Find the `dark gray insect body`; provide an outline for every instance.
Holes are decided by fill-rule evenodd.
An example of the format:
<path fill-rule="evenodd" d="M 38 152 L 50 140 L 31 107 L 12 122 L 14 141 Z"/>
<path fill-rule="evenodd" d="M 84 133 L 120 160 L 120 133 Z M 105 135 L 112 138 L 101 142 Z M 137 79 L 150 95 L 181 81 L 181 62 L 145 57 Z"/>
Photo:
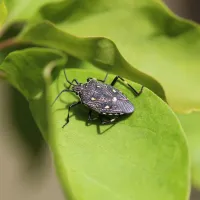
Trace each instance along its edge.
<path fill-rule="evenodd" d="M 96 79 L 91 79 L 90 81 L 84 84 L 80 85 L 73 86 L 72 90 L 76 91 L 79 97 L 80 97 L 81 103 L 100 114 L 105 115 L 118 115 L 129 114 L 133 112 L 134 108 L 130 101 L 117 89 L 113 87 L 110 85 L 94 80 Z"/>
<path fill-rule="evenodd" d="M 69 87 L 61 91 L 52 104 L 56 103 L 55 102 L 63 92 L 72 92 L 79 96 L 80 101 L 74 103 L 69 106 L 68 111 L 68 115 L 66 119 L 66 123 L 63 126 L 67 125 L 69 121 L 69 113 L 71 108 L 80 104 L 84 105 L 90 109 L 88 115 L 88 121 L 93 121 L 100 118 L 101 124 L 109 124 L 113 122 L 121 116 L 121 115 L 133 113 L 134 107 L 125 95 L 123 95 L 121 91 L 113 87 L 119 78 L 121 80 L 131 89 L 133 93 L 136 97 L 140 95 L 143 90 L 143 85 L 139 92 L 138 92 L 120 76 L 116 76 L 110 85 L 104 83 L 106 82 L 107 76 L 102 80 L 97 80 L 92 78 L 88 78 L 86 83 L 83 84 L 74 79 L 70 82 L 67 78 L 64 70 L 66 80 L 70 85 Z M 94 111 L 98 114 L 98 118 L 92 118 L 92 113 Z M 112 115 L 116 115 L 113 118 L 103 119 L 108 116 L 111 117 Z M 72 89 L 69 88 L 73 85 Z M 73 84 L 74 81 L 77 84 Z"/>

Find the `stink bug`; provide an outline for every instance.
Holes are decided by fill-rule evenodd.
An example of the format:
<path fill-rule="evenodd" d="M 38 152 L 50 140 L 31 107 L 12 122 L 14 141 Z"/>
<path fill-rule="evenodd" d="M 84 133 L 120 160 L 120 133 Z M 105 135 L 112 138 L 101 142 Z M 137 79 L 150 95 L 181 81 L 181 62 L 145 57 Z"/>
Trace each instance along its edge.
<path fill-rule="evenodd" d="M 74 103 L 69 106 L 68 111 L 68 115 L 66 119 L 66 123 L 61 127 L 64 128 L 69 122 L 69 113 L 71 108 L 76 106 L 82 104 L 89 108 L 88 121 L 93 121 L 98 118 L 92 118 L 92 111 L 98 113 L 98 117 L 100 120 L 101 124 L 109 124 L 113 122 L 121 116 L 126 114 L 130 114 L 134 112 L 134 106 L 123 93 L 114 87 L 115 83 L 120 79 L 130 88 L 136 98 L 138 96 L 143 92 L 143 85 L 139 92 L 138 92 L 128 83 L 120 76 L 116 76 L 113 80 L 110 85 L 105 83 L 108 75 L 107 73 L 104 80 L 100 80 L 92 78 L 88 78 L 86 83 L 79 83 L 75 78 L 70 82 L 67 77 L 64 70 L 64 73 L 66 80 L 70 85 L 69 87 L 61 91 L 55 99 L 53 105 L 59 97 L 63 92 L 72 92 L 76 94 L 80 99 L 80 101 Z M 104 116 L 115 116 L 110 119 L 108 120 L 104 120 Z M 71 87 L 72 85 L 72 89 L 70 89 Z"/>

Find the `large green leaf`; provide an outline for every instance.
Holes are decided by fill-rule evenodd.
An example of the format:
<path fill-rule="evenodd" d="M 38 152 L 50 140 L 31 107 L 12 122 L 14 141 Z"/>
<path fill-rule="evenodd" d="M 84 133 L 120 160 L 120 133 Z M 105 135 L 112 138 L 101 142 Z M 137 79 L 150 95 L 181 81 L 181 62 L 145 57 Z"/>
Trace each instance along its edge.
<path fill-rule="evenodd" d="M 17 38 L 19 43 L 28 42 L 39 45 L 44 45 L 50 47 L 56 48 L 62 50 L 71 55 L 82 60 L 85 60 L 106 71 L 128 78 L 141 84 L 151 89 L 158 95 L 165 100 L 165 95 L 163 89 L 157 81 L 151 77 L 139 71 L 133 67 L 123 58 L 113 42 L 109 39 L 100 37 L 80 38 L 74 36 L 66 33 L 58 29 L 52 24 L 48 22 L 42 22 L 27 28 L 29 29 L 25 31 Z"/>
<path fill-rule="evenodd" d="M 44 66 L 48 64 L 49 62 L 61 59 L 62 60 L 63 58 L 63 66 L 65 62 L 65 60 L 62 54 L 55 50 L 45 49 L 35 48 L 31 49 L 31 48 L 23 51 L 19 55 L 18 51 L 13 52 L 10 57 L 8 54 L 8 56 L 2 64 L 2 70 L 6 72 L 7 76 L 7 80 L 19 90 L 27 99 L 31 100 L 35 98 L 38 94 L 38 93 L 43 91 L 44 87 L 44 82 L 42 74 L 42 70 Z M 35 58 L 36 56 L 38 59 L 37 61 Z M 37 65 L 41 67 L 36 67 Z M 37 77 L 37 79 L 34 78 Z M 21 75 L 24 74 L 23 76 Z"/>
<path fill-rule="evenodd" d="M 82 36 L 86 37 L 91 36 L 101 36 L 109 38 L 116 44 L 120 52 L 131 65 L 156 78 L 163 86 L 169 103 L 174 110 L 182 112 L 186 112 L 200 109 L 200 93 L 198 92 L 200 81 L 199 77 L 200 71 L 199 67 L 200 63 L 199 55 L 200 49 L 200 27 L 197 25 L 179 18 L 174 15 L 161 4 L 159 0 L 128 0 L 124 1 L 108 0 L 98 0 L 94 1 L 90 0 L 85 0 L 73 1 L 63 1 L 47 5 L 40 9 L 40 18 L 47 19 L 57 24 L 58 27 L 67 32 L 78 36 Z"/>
<path fill-rule="evenodd" d="M 196 188 L 200 189 L 200 122 L 200 113 L 191 113 L 193 114 L 185 115 L 178 115 L 178 116 L 183 127 L 187 135 L 187 136 L 189 147 L 191 157 L 192 171 L 192 181 L 195 187 L 198 187 Z"/>
<path fill-rule="evenodd" d="M 8 9 L 8 14 L 7 23 L 9 23 L 22 20 L 27 20 L 31 18 L 39 9 L 42 6 L 49 2 L 52 2 L 52 0 L 33 0 L 35 1 L 29 0 L 5 0 L 6 5 Z M 54 0 L 54 2 L 57 1 L 59 0 Z"/>
<path fill-rule="evenodd" d="M 64 190 L 69 198 L 73 200 L 90 200 L 99 199 L 110 200 L 131 199 L 144 200 L 148 199 L 161 200 L 175 200 L 173 199 L 185 200 L 188 198 L 189 188 L 189 169 L 188 152 L 183 131 L 177 119 L 169 107 L 151 91 L 145 88 L 143 93 L 136 99 L 130 90 L 122 84 L 117 83 L 116 87 L 125 93 L 135 106 L 135 113 L 120 120 L 115 125 L 99 126 L 99 121 L 86 127 L 88 109 L 82 105 L 72 110 L 74 116 L 70 117 L 70 123 L 63 129 L 61 128 L 65 121 L 67 113 L 66 106 L 78 100 L 74 95 L 67 93 L 62 95 L 59 100 L 55 103 L 53 109 L 49 105 L 64 87 L 65 79 L 63 73 L 59 73 L 62 62 L 55 62 L 52 66 L 52 60 L 64 59 L 53 51 L 47 49 L 43 50 L 34 48 L 10 54 L 0 66 L 7 74 L 8 80 L 29 99 L 29 104 L 34 118 L 50 146 L 53 153 L 57 171 L 62 182 Z M 80 82 L 84 82 L 88 76 L 95 77 L 101 79 L 105 76 L 105 72 L 100 71 L 79 60 L 73 58 L 69 58 L 67 73 L 69 79 L 77 78 Z M 139 90 L 142 86 L 127 80 L 134 87 Z M 107 82 L 110 83 L 114 76 L 109 74 Z M 53 84 L 49 85 L 51 71 L 53 71 L 52 76 Z M 73 65 L 78 63 L 81 67 L 70 69 Z M 54 68 L 57 63 L 59 63 L 58 67 Z M 88 66 L 84 70 L 82 66 Z"/>
<path fill-rule="evenodd" d="M 6 7 L 4 3 L 4 1 L 0 1 L 0 29 L 5 20 L 7 16 L 7 11 Z"/>
<path fill-rule="evenodd" d="M 7 80 L 17 89 L 21 92 L 27 100 L 32 101 L 35 99 L 39 99 L 38 102 L 40 101 L 40 97 L 44 91 L 43 91 L 45 87 L 45 83 L 43 77 L 43 68 L 50 63 L 58 63 L 59 66 L 63 66 L 66 62 L 65 56 L 59 52 L 55 50 L 36 48 L 29 49 L 20 51 L 16 51 L 7 56 L 1 65 L 0 69 L 6 72 Z M 41 101 L 40 108 L 42 121 L 42 125 L 46 130 L 47 124 L 47 113 L 45 103 L 44 101 Z M 43 128 L 39 127 L 41 131 L 41 129 Z"/>

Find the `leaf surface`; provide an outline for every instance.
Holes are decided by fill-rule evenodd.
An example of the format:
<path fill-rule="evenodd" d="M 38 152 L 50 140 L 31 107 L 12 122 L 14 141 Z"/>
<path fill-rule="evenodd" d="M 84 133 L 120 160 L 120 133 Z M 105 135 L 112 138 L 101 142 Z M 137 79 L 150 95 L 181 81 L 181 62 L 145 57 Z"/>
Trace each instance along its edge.
<path fill-rule="evenodd" d="M 8 23 L 12 23 L 12 22 L 28 20 L 34 16 L 34 15 L 39 9 L 41 7 L 47 3 L 52 2 L 51 0 L 33 0 L 35 1 L 27 0 L 5 0 L 5 3 L 8 9 L 8 17 L 6 22 Z M 54 0 L 55 3 L 56 0 Z"/>
<path fill-rule="evenodd" d="M 7 74 L 8 79 L 29 101 L 29 105 L 35 120 L 50 146 L 53 153 L 57 171 L 62 182 L 63 187 L 69 199 L 76 200 L 103 200 L 101 199 L 110 200 L 130 199 L 144 200 L 148 199 L 161 200 L 172 200 L 177 199 L 182 200 L 186 200 L 188 196 L 189 180 L 189 170 L 188 151 L 183 131 L 177 119 L 169 107 L 159 98 L 149 90 L 145 88 L 143 93 L 137 98 L 134 97 L 132 92 L 122 83 L 117 83 L 115 87 L 119 89 L 128 97 L 135 107 L 135 111 L 132 115 L 122 118 L 114 125 L 99 126 L 98 120 L 88 126 L 86 125 L 88 109 L 82 105 L 75 107 L 71 112 L 70 123 L 63 129 L 61 128 L 65 121 L 67 114 L 67 106 L 76 101 L 79 101 L 77 97 L 69 93 L 63 94 L 51 109 L 49 104 L 53 101 L 60 91 L 64 88 L 65 78 L 60 68 L 64 62 L 54 62 L 55 65 L 48 64 L 55 60 L 66 60 L 57 51 L 37 48 L 32 48 L 10 54 L 0 66 Z M 71 80 L 76 77 L 80 82 L 85 82 L 88 76 L 103 79 L 106 73 L 89 66 L 87 63 L 80 61 L 79 65 L 87 66 L 87 71 L 83 67 L 75 68 L 70 68 L 77 63 L 69 57 L 67 65 L 67 76 Z M 140 90 L 142 86 L 127 80 L 136 90 Z M 110 74 L 106 83 L 110 83 L 114 76 Z M 53 83 L 49 83 L 51 71 Z"/>
<path fill-rule="evenodd" d="M 0 1 L 0 29 L 3 24 L 7 16 L 7 11 L 4 1 Z"/>
<path fill-rule="evenodd" d="M 185 132 L 186 132 L 189 146 L 191 160 L 192 178 L 192 182 L 195 187 L 199 189 L 200 189 L 200 123 L 199 125 L 200 119 L 200 113 L 198 112 L 196 113 L 189 114 L 187 115 L 183 115 L 179 114 L 178 116 L 181 123 L 183 127 Z"/>

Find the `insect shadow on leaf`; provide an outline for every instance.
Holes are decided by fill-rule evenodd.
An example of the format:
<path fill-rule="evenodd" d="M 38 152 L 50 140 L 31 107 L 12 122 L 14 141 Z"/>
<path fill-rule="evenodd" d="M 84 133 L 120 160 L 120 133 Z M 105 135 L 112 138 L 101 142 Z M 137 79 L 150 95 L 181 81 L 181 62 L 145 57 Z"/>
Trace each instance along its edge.
<path fill-rule="evenodd" d="M 143 85 L 138 93 L 129 83 L 127 83 L 121 76 L 116 76 L 113 80 L 110 85 L 105 83 L 107 79 L 108 73 L 106 75 L 104 79 L 102 80 L 91 78 L 87 78 L 87 83 L 79 83 L 78 79 L 69 80 L 64 69 L 64 74 L 66 81 L 69 85 L 68 87 L 64 83 L 65 88 L 59 93 L 52 104 L 53 105 L 64 92 L 69 92 L 75 94 L 79 97 L 79 101 L 75 102 L 68 106 L 68 114 L 66 119 L 66 123 L 61 127 L 63 128 L 69 123 L 70 115 L 70 110 L 75 107 L 81 104 L 85 105 L 85 107 L 89 108 L 88 117 L 87 122 L 93 122 L 99 119 L 102 126 L 103 125 L 112 124 L 124 115 L 128 115 L 134 113 L 134 106 L 123 93 L 114 87 L 114 86 L 118 80 L 120 80 L 127 85 L 134 95 L 136 97 L 141 96 L 143 89 Z M 93 117 L 91 113 L 96 113 L 98 117 Z M 80 107 L 79 110 L 80 112 Z"/>

